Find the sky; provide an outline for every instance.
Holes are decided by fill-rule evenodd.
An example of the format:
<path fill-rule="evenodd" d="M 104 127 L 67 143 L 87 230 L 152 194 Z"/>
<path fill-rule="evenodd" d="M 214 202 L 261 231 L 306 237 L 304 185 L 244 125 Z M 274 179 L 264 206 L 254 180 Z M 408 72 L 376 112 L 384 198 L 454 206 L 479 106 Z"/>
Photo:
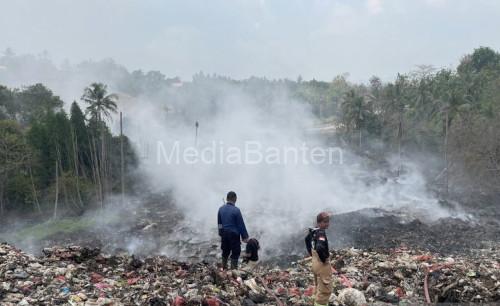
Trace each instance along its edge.
<path fill-rule="evenodd" d="M 456 66 L 462 56 L 481 46 L 488 46 L 500 51 L 500 1 L 492 0 L 249 0 L 183 0 L 179 1 L 159 0 L 15 0 L 0 0 L 0 51 L 10 47 L 16 54 L 39 54 L 46 51 L 55 63 L 60 64 L 65 60 L 75 64 L 83 60 L 111 58 L 131 70 L 158 70 L 170 77 L 178 76 L 189 81 L 196 72 L 213 73 L 239 79 L 252 76 L 295 79 L 300 75 L 305 79 L 332 80 L 336 75 L 348 73 L 351 81 L 366 81 L 374 74 L 386 81 L 393 80 L 396 74 L 410 72 L 418 65 L 432 65 L 439 68 Z"/>

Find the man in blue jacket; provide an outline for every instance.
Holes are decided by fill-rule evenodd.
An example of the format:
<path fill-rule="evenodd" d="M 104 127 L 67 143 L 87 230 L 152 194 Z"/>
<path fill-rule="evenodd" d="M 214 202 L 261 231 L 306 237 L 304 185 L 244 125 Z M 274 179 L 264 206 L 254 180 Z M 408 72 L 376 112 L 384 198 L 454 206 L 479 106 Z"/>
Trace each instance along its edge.
<path fill-rule="evenodd" d="M 219 208 L 218 215 L 218 225 L 219 235 L 221 238 L 222 260 L 223 269 L 227 269 L 228 259 L 231 258 L 231 269 L 238 269 L 238 261 L 241 251 L 241 240 L 246 243 L 249 237 L 239 207 L 238 209 L 235 205 L 237 198 L 236 192 L 230 191 L 227 195 L 225 204 Z"/>

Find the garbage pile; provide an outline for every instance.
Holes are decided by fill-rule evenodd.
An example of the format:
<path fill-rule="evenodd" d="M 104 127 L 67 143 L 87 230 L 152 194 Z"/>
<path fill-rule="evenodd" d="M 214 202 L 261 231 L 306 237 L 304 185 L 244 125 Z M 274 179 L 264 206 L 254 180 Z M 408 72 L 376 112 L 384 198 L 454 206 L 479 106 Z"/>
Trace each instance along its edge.
<path fill-rule="evenodd" d="M 117 255 L 104 255 L 99 249 L 75 246 L 45 248 L 39 257 L 27 254 L 8 244 L 0 244 L 0 305 L 149 305 L 153 306 L 172 305 L 203 305 L 207 306 L 230 305 L 310 305 L 314 290 L 309 258 L 292 263 L 288 269 L 270 268 L 260 264 L 252 271 L 246 271 L 243 265 L 241 270 L 223 271 L 216 265 L 205 262 L 189 263 L 178 262 L 162 256 L 139 258 L 125 254 Z M 478 251 L 476 255 L 446 257 L 404 248 L 378 251 L 354 249 L 335 250 L 331 255 L 334 291 L 330 301 L 332 305 L 351 305 L 396 303 L 400 302 L 417 303 L 455 302 L 500 303 L 500 256 L 498 250 Z"/>

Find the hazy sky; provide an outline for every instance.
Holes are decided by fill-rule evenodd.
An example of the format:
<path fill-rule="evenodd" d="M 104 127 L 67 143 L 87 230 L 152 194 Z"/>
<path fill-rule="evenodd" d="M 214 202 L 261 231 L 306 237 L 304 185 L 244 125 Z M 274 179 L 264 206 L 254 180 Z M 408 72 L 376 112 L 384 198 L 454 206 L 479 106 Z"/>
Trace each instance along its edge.
<path fill-rule="evenodd" d="M 85 59 L 112 58 L 130 69 L 159 70 L 168 76 L 178 75 L 187 80 L 198 71 L 227 75 L 236 78 L 245 78 L 252 75 L 273 78 L 289 77 L 294 79 L 300 74 L 306 79 L 312 78 L 330 80 L 336 75 L 349 71 L 352 81 L 364 81 L 374 74 L 391 81 L 397 72 L 408 72 L 421 63 L 441 67 L 456 66 L 461 56 L 480 46 L 489 46 L 500 51 L 500 1 L 494 0 L 292 0 L 184 0 L 180 1 L 126 0 L 0 0 L 0 51 L 10 47 L 17 53 L 40 53 L 46 49 L 56 64 L 67 58 L 72 64 Z"/>

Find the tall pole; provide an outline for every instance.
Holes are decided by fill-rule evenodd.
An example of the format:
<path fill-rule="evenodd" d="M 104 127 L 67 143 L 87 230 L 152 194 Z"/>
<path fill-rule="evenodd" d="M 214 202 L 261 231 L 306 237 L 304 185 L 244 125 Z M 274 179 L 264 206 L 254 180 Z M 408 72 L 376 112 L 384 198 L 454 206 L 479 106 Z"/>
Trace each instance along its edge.
<path fill-rule="evenodd" d="M 445 194 L 446 198 L 448 196 L 449 188 L 449 184 L 448 179 L 449 181 L 448 156 L 447 152 L 448 148 L 448 134 L 449 114 L 449 108 L 447 107 L 445 111 L 445 132 L 444 147 L 444 151 L 445 171 Z"/>
<path fill-rule="evenodd" d="M 123 142 L 123 127 L 122 116 L 122 112 L 120 112 L 120 144 L 121 164 L 121 194 L 122 206 L 124 203 L 124 193 L 125 189 L 124 182 L 124 161 Z"/>
<path fill-rule="evenodd" d="M 59 154 L 56 155 L 58 156 L 55 163 L 56 184 L 55 182 L 55 198 L 54 207 L 53 218 L 56 219 L 57 217 L 58 204 L 59 192 L 59 170 L 59 166 L 58 162 Z"/>
<path fill-rule="evenodd" d="M 401 173 L 402 167 L 402 145 L 403 129 L 402 110 L 401 106 L 400 109 L 399 115 L 398 134 L 398 166 L 397 175 L 399 179 Z"/>
<path fill-rule="evenodd" d="M 199 125 L 199 124 L 197 120 L 195 123 L 195 146 L 197 146 L 198 131 Z"/>

